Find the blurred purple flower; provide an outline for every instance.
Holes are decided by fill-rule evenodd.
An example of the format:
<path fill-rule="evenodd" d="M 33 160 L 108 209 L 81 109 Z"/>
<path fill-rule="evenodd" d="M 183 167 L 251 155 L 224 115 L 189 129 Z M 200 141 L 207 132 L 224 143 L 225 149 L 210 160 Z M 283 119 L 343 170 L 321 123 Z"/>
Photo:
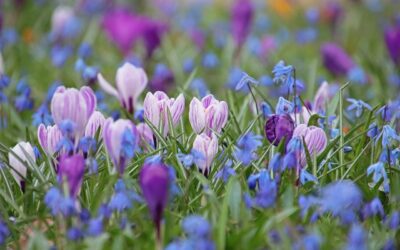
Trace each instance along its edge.
<path fill-rule="evenodd" d="M 400 66 L 400 24 L 398 24 L 398 25 L 386 28 L 384 35 L 386 46 L 390 56 L 394 63 L 398 66 Z"/>
<path fill-rule="evenodd" d="M 274 115 L 270 116 L 266 122 L 265 127 L 265 135 L 269 142 L 276 146 L 278 146 L 281 141 L 284 137 L 286 145 L 290 140 L 292 137 L 294 129 L 294 123 L 290 116 L 284 114 L 282 115 Z"/>
<path fill-rule="evenodd" d="M 241 47 L 244 43 L 247 37 L 250 32 L 253 19 L 254 12 L 254 8 L 251 0 L 236 0 L 233 4 L 231 11 L 231 24 L 232 34 L 237 47 Z"/>
<path fill-rule="evenodd" d="M 350 56 L 337 44 L 332 42 L 328 42 L 321 45 L 321 54 L 324 65 L 333 75 L 342 76 L 346 76 L 350 70 L 356 66 L 354 62 Z"/>

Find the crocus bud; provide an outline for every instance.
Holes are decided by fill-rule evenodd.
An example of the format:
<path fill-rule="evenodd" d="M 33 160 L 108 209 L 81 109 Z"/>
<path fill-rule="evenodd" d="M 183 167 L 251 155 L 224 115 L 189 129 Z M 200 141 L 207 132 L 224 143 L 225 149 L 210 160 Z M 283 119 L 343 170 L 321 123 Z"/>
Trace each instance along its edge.
<path fill-rule="evenodd" d="M 39 143 L 43 149 L 47 154 L 53 155 L 57 151 L 57 147 L 59 143 L 62 139 L 63 138 L 61 130 L 59 129 L 57 125 L 49 126 L 46 127 L 44 124 L 40 124 L 38 128 L 37 134 Z"/>
<path fill-rule="evenodd" d="M 85 132 L 85 136 L 89 136 L 93 138 L 95 137 L 96 133 L 99 129 L 101 130 L 106 120 L 104 116 L 101 112 L 97 111 L 95 111 L 91 116 L 86 126 Z"/>
<path fill-rule="evenodd" d="M 327 137 L 323 129 L 319 128 L 320 127 L 313 126 L 307 127 L 307 125 L 303 124 L 301 124 L 296 127 L 293 133 L 293 137 L 300 137 L 303 141 L 303 138 L 306 145 L 311 158 L 313 159 L 313 157 L 317 156 L 326 148 L 327 144 Z M 303 151 L 301 155 L 301 160 L 300 162 L 301 166 L 305 166 L 307 162 L 306 155 L 305 151 Z"/>
<path fill-rule="evenodd" d="M 129 63 L 125 63 L 117 70 L 116 77 L 116 83 L 117 89 L 116 89 L 106 81 L 100 73 L 97 75 L 99 83 L 103 90 L 109 94 L 113 95 L 119 99 L 122 105 L 128 112 L 132 114 L 134 112 L 134 108 L 136 104 L 137 99 L 143 91 L 147 85 L 148 81 L 147 75 L 142 68 L 136 67 Z"/>
<path fill-rule="evenodd" d="M 27 171 L 26 164 L 30 162 L 31 159 L 31 161 L 35 161 L 36 159 L 34 151 L 30 143 L 26 142 L 20 142 L 12 148 L 11 147 L 10 151 L 13 151 L 8 153 L 9 160 L 9 164 L 12 168 L 11 172 L 13 176 L 17 182 L 20 186 L 23 191 L 24 189 L 24 184 L 25 184 L 24 180 L 26 177 Z"/>
<path fill-rule="evenodd" d="M 74 88 L 66 88 L 63 86 L 59 86 L 55 92 L 51 101 L 51 112 L 55 123 L 59 126 L 64 120 L 68 120 L 74 123 L 75 127 L 75 135 L 79 137 L 83 135 L 85 131 L 86 125 L 89 119 L 93 113 L 96 107 L 96 97 L 91 88 L 85 86 L 78 90 Z"/>
<path fill-rule="evenodd" d="M 85 165 L 85 160 L 83 156 L 79 154 L 69 156 L 67 155 L 62 155 L 59 160 L 58 169 L 57 168 L 58 174 L 59 182 L 62 183 L 66 182 L 68 186 L 69 195 L 74 198 L 78 195 L 83 180 Z"/>
<path fill-rule="evenodd" d="M 127 163 L 134 155 L 138 145 L 140 138 L 136 126 L 130 121 L 121 119 L 114 122 L 110 117 L 104 124 L 102 133 L 104 142 L 108 153 L 118 171 L 121 176 L 125 169 Z"/>
<path fill-rule="evenodd" d="M 390 56 L 394 63 L 398 66 L 400 66 L 400 23 L 396 26 L 390 27 L 385 30 L 385 34 L 384 35 L 386 46 Z"/>
<path fill-rule="evenodd" d="M 160 239 L 160 226 L 163 215 L 163 212 L 168 200 L 169 181 L 169 171 L 167 166 L 162 163 L 154 163 L 145 163 L 140 172 L 139 179 L 140 186 L 144 197 L 146 201 L 151 214 L 152 219 L 156 227 L 158 240 Z"/>
<path fill-rule="evenodd" d="M 288 143 L 292 137 L 293 132 L 294 128 L 294 123 L 292 119 L 289 115 L 283 114 L 285 115 L 274 115 L 270 116 L 266 122 L 265 127 L 265 133 L 267 138 L 269 142 L 276 146 L 278 146 L 283 138 L 285 138 L 285 143 Z"/>
<path fill-rule="evenodd" d="M 356 66 L 354 62 L 350 56 L 338 45 L 335 43 L 329 42 L 331 43 L 324 43 L 321 47 L 321 53 L 323 62 L 325 67 L 334 75 L 340 76 L 344 76 L 348 74 L 348 72 Z"/>
<path fill-rule="evenodd" d="M 170 113 L 172 120 L 172 125 L 175 126 L 177 125 L 181 117 L 184 110 L 185 104 L 185 100 L 183 95 L 181 93 L 176 99 L 172 98 L 169 98 L 164 92 L 158 91 L 153 94 L 149 92 L 146 96 L 144 102 L 144 116 L 157 128 L 162 128 L 165 137 L 168 133 L 169 129 L 168 122 L 168 109 Z"/>
<path fill-rule="evenodd" d="M 231 23 L 232 33 L 235 43 L 239 47 L 244 43 L 250 31 L 253 18 L 254 10 L 252 5 L 251 0 L 236 0 L 233 5 L 231 12 Z"/>
<path fill-rule="evenodd" d="M 329 86 L 327 82 L 325 81 L 324 81 L 319 88 L 314 98 L 313 110 L 319 113 L 325 111 L 327 103 L 328 103 L 331 98 L 331 95 L 329 90 Z"/>
<path fill-rule="evenodd" d="M 192 150 L 193 150 L 201 156 L 195 158 L 195 163 L 201 172 L 207 177 L 210 172 L 210 168 L 215 157 L 218 151 L 218 140 L 215 134 L 212 133 L 211 136 L 206 135 L 208 134 L 202 133 L 204 134 L 197 135 L 197 136 L 194 141 Z"/>
<path fill-rule="evenodd" d="M 229 112 L 227 103 L 224 101 L 219 101 L 215 99 L 213 95 L 206 95 L 200 102 L 196 97 L 192 99 L 190 104 L 189 117 L 190 122 L 194 131 L 198 134 L 205 132 L 210 136 L 213 130 L 218 133 L 222 131 L 221 130 L 225 125 L 227 121 Z"/>

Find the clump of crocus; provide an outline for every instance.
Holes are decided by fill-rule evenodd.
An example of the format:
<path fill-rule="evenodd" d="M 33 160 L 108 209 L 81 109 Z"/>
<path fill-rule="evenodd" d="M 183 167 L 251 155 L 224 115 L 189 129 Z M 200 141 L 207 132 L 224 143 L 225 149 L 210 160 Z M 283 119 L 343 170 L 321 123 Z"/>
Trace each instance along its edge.
<path fill-rule="evenodd" d="M 39 143 L 45 152 L 51 155 L 52 155 L 57 152 L 57 147 L 60 141 L 62 140 L 63 136 L 61 131 L 57 125 L 49 126 L 46 127 L 44 124 L 40 124 L 38 128 L 37 134 Z"/>
<path fill-rule="evenodd" d="M 218 151 L 218 139 L 215 134 L 212 133 L 211 136 L 206 135 L 208 134 L 202 133 L 204 134 L 197 135 L 193 143 L 193 147 L 192 150 L 193 150 L 201 155 L 201 157 L 197 157 L 194 159 L 195 163 L 201 172 L 206 176 L 208 176 L 210 172 L 210 168 L 215 157 Z"/>
<path fill-rule="evenodd" d="M 300 124 L 294 129 L 293 133 L 293 137 L 299 137 L 303 140 L 304 140 L 305 145 L 307 148 L 310 155 L 311 159 L 313 159 L 313 157 L 317 156 L 326 148 L 327 144 L 327 137 L 323 129 L 319 128 L 320 127 L 312 126 L 308 127 L 308 126 L 304 124 Z M 304 167 L 307 164 L 306 153 L 304 149 L 301 155 L 300 165 Z"/>
<path fill-rule="evenodd" d="M 250 0 L 236 0 L 232 6 L 231 15 L 231 20 L 232 34 L 237 47 L 241 47 L 244 43 L 250 31 L 253 18 L 253 11 L 254 13 L 253 6 Z"/>
<path fill-rule="evenodd" d="M 68 193 L 70 197 L 75 198 L 78 194 L 83 180 L 85 165 L 85 160 L 83 156 L 79 154 L 69 156 L 67 155 L 62 155 L 59 160 L 58 169 L 57 168 L 59 181 L 62 184 L 66 183 L 68 187 Z"/>
<path fill-rule="evenodd" d="M 164 164 L 160 162 L 146 162 L 140 171 L 139 180 L 140 186 L 144 197 L 146 201 L 150 211 L 151 216 L 156 228 L 157 241 L 159 242 L 161 239 L 161 221 L 163 217 L 163 213 L 168 200 L 168 193 L 170 181 L 169 176 L 169 172 L 168 167 Z"/>
<path fill-rule="evenodd" d="M 29 142 L 19 142 L 19 143 L 12 148 L 11 148 L 9 153 L 8 154 L 9 160 L 9 164 L 11 167 L 11 173 L 18 184 L 21 188 L 23 191 L 25 188 L 25 180 L 27 173 L 27 169 L 26 164 L 28 164 L 32 161 L 36 161 L 36 157 L 34 151 L 34 150 Z"/>
<path fill-rule="evenodd" d="M 227 103 L 224 101 L 219 101 L 215 99 L 213 95 L 206 95 L 201 101 L 194 97 L 190 103 L 189 116 L 189 120 L 194 131 L 198 134 L 205 132 L 208 136 L 214 131 L 219 134 L 225 125 L 227 121 L 229 112 Z"/>
<path fill-rule="evenodd" d="M 137 129 L 135 125 L 131 121 L 127 120 L 120 119 L 114 122 L 110 117 L 106 121 L 103 127 L 102 135 L 107 151 L 115 166 L 118 171 L 119 175 L 123 175 L 126 166 L 128 162 L 135 154 L 138 149 L 139 137 Z"/>
<path fill-rule="evenodd" d="M 324 65 L 333 75 L 340 76 L 344 76 L 348 74 L 356 65 L 353 60 L 338 44 L 331 42 L 325 43 L 321 46 L 321 52 L 322 58 Z"/>
<path fill-rule="evenodd" d="M 100 73 L 97 76 L 99 84 L 105 92 L 118 98 L 121 104 L 131 115 L 134 111 L 137 99 L 143 91 L 147 85 L 148 81 L 147 75 L 144 70 L 133 65 L 129 63 L 125 63 L 117 70 L 116 77 L 116 83 L 117 89 L 111 86 L 103 77 Z"/>
<path fill-rule="evenodd" d="M 385 39 L 386 46 L 390 56 L 394 63 L 398 66 L 400 66 L 400 23 L 396 26 L 388 27 L 385 31 L 384 37 Z"/>
<path fill-rule="evenodd" d="M 180 94 L 176 99 L 170 98 L 163 92 L 158 91 L 153 94 L 149 92 L 146 96 L 144 102 L 144 116 L 157 128 L 162 129 L 164 137 L 168 134 L 169 130 L 168 117 L 168 113 L 170 113 L 173 127 L 177 125 L 181 117 L 185 107 L 185 100 L 183 94 Z"/>
<path fill-rule="evenodd" d="M 289 115 L 284 114 L 282 115 L 273 115 L 268 118 L 265 125 L 265 131 L 266 137 L 270 143 L 271 143 L 277 147 L 284 138 L 285 140 L 286 145 L 290 140 L 292 137 L 293 132 L 294 128 L 294 123 L 292 119 Z"/>
<path fill-rule="evenodd" d="M 53 96 L 51 103 L 51 112 L 55 123 L 60 126 L 63 121 L 68 120 L 72 122 L 75 126 L 75 137 L 79 137 L 83 135 L 85 131 L 86 125 L 89 119 L 95 110 L 97 101 L 96 97 L 91 88 L 85 86 L 78 90 L 74 88 L 66 88 L 63 86 L 58 87 Z"/>

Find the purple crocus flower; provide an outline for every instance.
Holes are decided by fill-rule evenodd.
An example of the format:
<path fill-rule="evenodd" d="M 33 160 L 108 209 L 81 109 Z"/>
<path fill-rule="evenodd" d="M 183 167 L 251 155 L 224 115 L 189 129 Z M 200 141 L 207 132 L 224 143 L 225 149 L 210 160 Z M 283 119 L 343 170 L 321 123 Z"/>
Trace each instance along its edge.
<path fill-rule="evenodd" d="M 105 144 L 107 151 L 119 173 L 121 175 L 124 173 L 125 167 L 130 159 L 133 157 L 138 148 L 140 137 L 137 130 L 136 126 L 130 121 L 121 119 L 114 122 L 110 117 L 104 124 L 102 133 Z"/>
<path fill-rule="evenodd" d="M 250 0 L 236 0 L 233 5 L 231 12 L 231 23 L 232 33 L 235 43 L 240 48 L 245 41 L 250 31 L 253 18 L 254 11 L 253 6 Z"/>
<path fill-rule="evenodd" d="M 85 160 L 83 156 L 79 154 L 76 154 L 71 156 L 63 155 L 60 158 L 58 166 L 58 174 L 59 182 L 61 183 L 65 181 L 67 182 L 69 190 L 69 195 L 75 199 L 80 190 L 81 185 L 83 180 L 85 165 Z"/>
<path fill-rule="evenodd" d="M 388 27 L 385 31 L 384 35 L 386 46 L 390 56 L 394 63 L 398 66 L 400 66 L 400 23 L 396 26 Z"/>
<path fill-rule="evenodd" d="M 334 75 L 340 76 L 347 75 L 350 70 L 356 66 L 354 62 L 350 56 L 337 44 L 332 42 L 327 42 L 329 43 L 324 43 L 321 47 L 321 53 L 323 62 L 325 67 Z"/>
<path fill-rule="evenodd" d="M 286 115 L 271 115 L 266 122 L 265 127 L 265 133 L 267 138 L 269 142 L 276 146 L 278 146 L 281 141 L 284 137 L 287 144 L 287 142 L 289 142 L 292 137 L 293 132 L 294 128 L 294 123 L 290 116 Z"/>
<path fill-rule="evenodd" d="M 127 54 L 139 39 L 143 39 L 149 57 L 153 52 L 161 43 L 162 35 L 166 32 L 167 28 L 165 24 L 145 16 L 139 16 L 127 10 L 121 9 L 117 10 L 113 10 L 105 14 L 102 25 L 109 38 L 115 43 L 122 53 Z"/>
<path fill-rule="evenodd" d="M 308 127 L 308 126 L 304 124 L 301 124 L 297 126 L 293 132 L 293 137 L 300 137 L 304 142 L 312 159 L 313 159 L 313 157 L 317 156 L 326 148 L 327 144 L 327 137 L 323 129 L 319 128 L 320 127 L 312 126 Z M 301 154 L 301 158 L 300 162 L 301 166 L 305 166 L 307 162 L 305 150 Z"/>
<path fill-rule="evenodd" d="M 63 136 L 61 131 L 57 125 L 49 126 L 46 127 L 44 124 L 40 124 L 38 128 L 37 134 L 39 143 L 45 152 L 51 155 L 53 155 L 57 150 L 57 146 L 61 140 L 62 140 Z"/>
<path fill-rule="evenodd" d="M 55 123 L 59 126 L 64 120 L 68 120 L 74 123 L 76 126 L 75 133 L 76 131 L 76 136 L 80 136 L 84 134 L 86 125 L 89 119 L 93 113 L 96 107 L 96 97 L 91 88 L 87 87 L 83 87 L 79 90 L 72 88 L 66 88 L 63 86 L 59 86 L 55 92 L 51 101 L 51 112 Z"/>
<path fill-rule="evenodd" d="M 142 168 L 139 177 L 139 182 L 145 199 L 147 203 L 154 223 L 156 227 L 158 241 L 160 238 L 160 224 L 163 216 L 163 212 L 168 200 L 168 193 L 170 181 L 169 176 L 169 171 L 167 166 L 160 162 L 146 162 Z"/>

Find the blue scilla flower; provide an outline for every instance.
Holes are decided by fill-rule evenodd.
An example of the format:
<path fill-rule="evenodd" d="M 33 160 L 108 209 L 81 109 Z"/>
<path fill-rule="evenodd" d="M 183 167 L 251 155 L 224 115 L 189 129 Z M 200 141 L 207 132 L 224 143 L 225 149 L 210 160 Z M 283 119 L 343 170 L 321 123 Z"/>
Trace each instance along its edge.
<path fill-rule="evenodd" d="M 210 53 L 206 53 L 202 59 L 202 63 L 203 67 L 204 67 L 208 69 L 213 69 L 219 66 L 219 60 L 215 53 L 208 52 Z"/>
<path fill-rule="evenodd" d="M 313 175 L 304 169 L 303 168 L 300 172 L 300 183 L 303 185 L 307 184 L 305 183 L 311 182 L 318 183 L 318 179 Z"/>
<path fill-rule="evenodd" d="M 69 240 L 76 241 L 80 240 L 84 238 L 84 235 L 81 229 L 77 227 L 72 227 L 68 229 L 67 233 L 67 237 Z"/>
<path fill-rule="evenodd" d="M 389 125 L 384 125 L 382 131 L 378 137 L 377 138 L 378 141 L 381 136 L 382 138 L 382 147 L 384 148 L 388 148 L 394 140 L 395 141 L 400 141 L 400 137 L 393 128 Z"/>
<path fill-rule="evenodd" d="M 380 153 L 379 161 L 383 163 L 387 163 L 391 165 L 395 165 L 400 155 L 400 149 L 398 148 L 396 148 L 392 150 L 382 150 L 381 155 Z"/>
<path fill-rule="evenodd" d="M 279 115 L 285 114 L 289 114 L 293 112 L 294 110 L 294 104 L 290 101 L 289 101 L 282 97 L 279 97 L 278 102 L 275 109 L 275 113 Z"/>
<path fill-rule="evenodd" d="M 381 107 L 381 108 L 377 110 L 376 114 L 378 115 L 378 113 L 385 122 L 389 122 L 392 118 L 393 117 L 393 113 L 392 110 L 391 105 L 387 104 L 389 105 L 385 105 Z"/>
<path fill-rule="evenodd" d="M 319 250 L 322 242 L 322 240 L 320 236 L 316 234 L 307 234 L 303 236 L 299 239 L 299 241 L 294 245 L 293 249 L 298 250 L 296 249 L 313 250 Z"/>
<path fill-rule="evenodd" d="M 134 119 L 139 121 L 140 122 L 144 122 L 144 109 L 142 108 L 140 108 L 136 110 L 134 114 Z"/>
<path fill-rule="evenodd" d="M 184 167 L 189 168 L 197 161 L 202 160 L 204 160 L 205 156 L 200 152 L 199 152 L 196 150 L 192 149 L 190 153 L 188 154 L 178 153 L 177 156 L 180 161 L 183 165 Z"/>
<path fill-rule="evenodd" d="M 347 76 L 349 80 L 349 81 L 361 84 L 366 84 L 368 80 L 367 76 L 361 67 L 354 67 L 348 72 Z"/>
<path fill-rule="evenodd" d="M 210 234 L 211 227 L 208 221 L 201 216 L 199 215 L 188 215 L 182 222 L 182 228 L 185 233 L 191 238 L 207 238 Z"/>
<path fill-rule="evenodd" d="M 391 74 L 390 76 L 389 74 L 389 78 L 388 80 L 390 84 L 396 87 L 400 87 L 400 75 L 395 74 Z"/>
<path fill-rule="evenodd" d="M 55 92 L 60 85 L 61 87 L 61 83 L 58 81 L 54 81 L 56 82 L 53 82 L 51 86 L 48 89 L 45 101 L 45 103 L 50 103 Z"/>
<path fill-rule="evenodd" d="M 63 66 L 71 55 L 72 55 L 73 50 L 72 49 L 70 46 L 54 46 L 51 50 L 51 59 L 54 66 L 59 68 Z"/>
<path fill-rule="evenodd" d="M 48 191 L 45 196 L 44 201 L 46 205 L 51 211 L 52 215 L 56 215 L 60 213 L 64 215 L 65 216 L 70 216 L 75 213 L 75 208 L 74 201 L 69 197 L 64 197 L 61 191 L 56 187 L 51 187 Z"/>
<path fill-rule="evenodd" d="M 11 80 L 10 79 L 7 75 L 3 74 L 0 74 L 0 90 L 1 90 L 9 86 Z"/>
<path fill-rule="evenodd" d="M 391 216 L 387 218 L 386 223 L 389 229 L 393 230 L 397 230 L 399 228 L 400 224 L 400 212 L 398 211 L 394 211 L 391 215 Z"/>
<path fill-rule="evenodd" d="M 121 153 L 125 159 L 130 159 L 134 157 L 135 153 L 139 151 L 138 145 L 137 145 L 135 136 L 136 136 L 132 131 L 131 129 L 125 129 L 125 130 L 122 136 L 121 147 Z"/>
<path fill-rule="evenodd" d="M 25 110 L 29 110 L 33 108 L 33 101 L 29 94 L 22 94 L 18 96 L 17 96 L 14 102 L 14 104 L 17 110 L 18 111 L 20 112 Z"/>
<path fill-rule="evenodd" d="M 372 110 L 372 107 L 368 104 L 361 100 L 357 100 L 352 98 L 347 98 L 347 101 L 351 103 L 351 105 L 347 107 L 347 110 L 350 111 L 355 110 L 356 117 L 360 117 L 361 116 L 364 109 Z"/>
<path fill-rule="evenodd" d="M 272 158 L 269 163 L 268 168 L 270 170 L 271 170 L 276 173 L 280 169 L 282 162 L 282 155 L 280 153 L 276 153 Z"/>
<path fill-rule="evenodd" d="M 296 39 L 298 43 L 303 44 L 310 43 L 316 40 L 318 36 L 318 32 L 315 28 L 311 27 L 307 27 L 296 32 Z"/>
<path fill-rule="evenodd" d="M 86 137 L 81 138 L 78 146 L 81 151 L 85 154 L 88 154 L 90 152 L 94 152 L 96 149 L 96 140 L 93 138 L 89 136 L 84 136 Z"/>
<path fill-rule="evenodd" d="M 10 234 L 10 232 L 8 228 L 7 224 L 0 220 L 0 245 L 3 245 L 6 241 L 7 238 Z"/>
<path fill-rule="evenodd" d="M 299 201 L 298 201 L 301 212 L 301 216 L 304 218 L 308 213 L 311 208 L 317 205 L 318 205 L 319 201 L 320 200 L 316 197 L 309 195 L 311 196 L 305 196 L 301 195 L 299 198 Z"/>
<path fill-rule="evenodd" d="M 277 195 L 277 186 L 275 180 L 271 179 L 267 171 L 267 170 L 263 169 L 258 174 L 250 176 L 248 180 L 249 189 L 253 189 L 256 180 L 258 184 L 256 189 L 256 193 L 254 197 L 252 197 L 248 194 L 244 197 L 246 205 L 249 207 L 254 207 L 267 208 L 272 207 L 275 203 Z"/>
<path fill-rule="evenodd" d="M 82 58 L 85 59 L 91 56 L 92 54 L 92 48 L 90 44 L 86 42 L 84 42 L 79 46 L 78 51 L 79 58 L 80 57 Z"/>
<path fill-rule="evenodd" d="M 114 211 L 121 212 L 125 210 L 127 210 L 133 207 L 133 203 L 136 202 L 142 202 L 142 198 L 138 196 L 134 190 L 127 189 L 122 179 L 120 179 L 116 182 L 115 187 L 115 193 L 112 197 L 108 205 L 109 208 Z"/>
<path fill-rule="evenodd" d="M 232 68 L 231 68 L 229 73 L 228 78 L 226 85 L 230 88 L 235 90 L 238 83 L 242 78 L 243 76 L 243 72 L 240 68 L 236 67 Z M 248 88 L 244 88 L 240 90 L 248 93 Z"/>
<path fill-rule="evenodd" d="M 52 125 L 53 123 L 53 119 L 48 109 L 47 105 L 41 105 L 35 113 L 33 114 L 32 119 L 33 120 L 32 123 L 34 126 L 40 126 L 38 125 L 43 124 L 46 126 Z"/>
<path fill-rule="evenodd" d="M 235 158 L 239 161 L 240 161 L 245 165 L 249 165 L 254 158 L 254 153 L 262 144 L 262 137 L 251 132 L 249 132 L 239 138 L 236 145 L 237 147 L 234 152 Z"/>
<path fill-rule="evenodd" d="M 97 81 L 98 68 L 93 66 L 86 66 L 83 71 L 82 73 L 82 77 L 85 82 L 89 84 L 95 83 L 96 79 Z"/>
<path fill-rule="evenodd" d="M 263 115 L 264 118 L 268 118 L 269 116 L 273 114 L 272 108 L 271 107 L 268 103 L 264 102 L 263 101 L 260 105 Z"/>
<path fill-rule="evenodd" d="M 367 169 L 367 174 L 368 176 L 372 175 L 372 179 L 374 184 L 377 184 L 382 178 L 383 180 L 383 187 L 385 192 L 389 192 L 389 180 L 383 162 L 377 162 L 377 163 L 370 165 Z"/>
<path fill-rule="evenodd" d="M 294 79 L 293 77 L 294 67 L 290 65 L 285 65 L 285 62 L 281 60 L 275 65 L 272 72 L 274 76 L 273 79 L 274 82 L 278 84 L 284 84 L 289 86 L 293 85 Z"/>
<path fill-rule="evenodd" d="M 376 197 L 370 202 L 364 205 L 363 212 L 362 210 L 363 216 L 363 218 L 366 219 L 372 216 L 374 216 L 378 215 L 382 218 L 384 218 L 385 214 L 383 206 L 379 198 Z"/>
<path fill-rule="evenodd" d="M 94 218 L 89 221 L 87 229 L 87 234 L 90 236 L 95 237 L 101 235 L 103 231 L 103 218 L 101 217 L 96 217 L 98 218 Z"/>
<path fill-rule="evenodd" d="M 229 160 L 224 166 L 221 170 L 219 170 L 215 176 L 216 179 L 219 179 L 226 183 L 229 179 L 232 176 L 236 174 L 234 169 L 232 167 L 232 161 Z"/>
<path fill-rule="evenodd" d="M 262 75 L 258 80 L 258 81 L 260 85 L 265 87 L 269 87 L 273 85 L 273 81 L 271 77 L 268 75 Z"/>
<path fill-rule="evenodd" d="M 259 173 L 255 174 L 252 174 L 248 177 L 247 182 L 247 184 L 250 190 L 255 190 L 256 186 L 257 186 L 257 182 L 260 175 Z"/>
<path fill-rule="evenodd" d="M 183 71 L 186 73 L 190 73 L 194 70 L 195 64 L 194 60 L 192 59 L 194 58 L 186 58 L 183 62 Z"/>
<path fill-rule="evenodd" d="M 305 13 L 305 16 L 308 22 L 312 24 L 316 23 L 319 19 L 320 15 L 318 8 L 314 7 L 311 7 L 307 9 Z"/>
<path fill-rule="evenodd" d="M 82 73 L 86 67 L 86 63 L 85 62 L 82 58 L 78 58 L 75 63 L 74 70 L 75 68 L 75 71 L 81 74 L 82 74 Z"/>
<path fill-rule="evenodd" d="M 247 41 L 246 46 L 249 52 L 254 55 L 257 56 L 261 54 L 262 50 L 261 42 L 260 39 L 254 36 L 250 36 Z"/>
<path fill-rule="evenodd" d="M 203 78 L 194 78 L 190 85 L 190 88 L 198 93 L 201 98 L 205 96 L 210 92 L 208 88 L 206 83 Z"/>
<path fill-rule="evenodd" d="M 298 167 L 299 163 L 299 155 L 297 152 L 293 151 L 290 151 L 284 155 L 282 162 L 282 172 L 286 170 L 287 169 L 295 169 Z"/>
<path fill-rule="evenodd" d="M 247 86 L 251 84 L 258 85 L 258 81 L 244 72 L 242 72 L 242 76 L 241 78 L 238 82 L 235 88 L 236 92 L 244 88 L 243 87 Z"/>
<path fill-rule="evenodd" d="M 379 129 L 376 123 L 377 122 L 374 122 L 370 124 L 368 128 L 367 135 L 368 137 L 373 138 L 377 136 L 379 132 Z"/>
<path fill-rule="evenodd" d="M 346 247 L 343 249 L 350 250 L 367 250 L 366 239 L 367 239 L 366 234 L 364 231 L 364 230 L 361 225 L 357 224 L 354 224 L 351 228 L 348 235 L 348 239 Z"/>
<path fill-rule="evenodd" d="M 19 37 L 17 31 L 13 28 L 6 28 L 2 30 L 0 34 L 0 49 L 1 49 L 11 44 L 15 44 L 18 41 Z"/>

